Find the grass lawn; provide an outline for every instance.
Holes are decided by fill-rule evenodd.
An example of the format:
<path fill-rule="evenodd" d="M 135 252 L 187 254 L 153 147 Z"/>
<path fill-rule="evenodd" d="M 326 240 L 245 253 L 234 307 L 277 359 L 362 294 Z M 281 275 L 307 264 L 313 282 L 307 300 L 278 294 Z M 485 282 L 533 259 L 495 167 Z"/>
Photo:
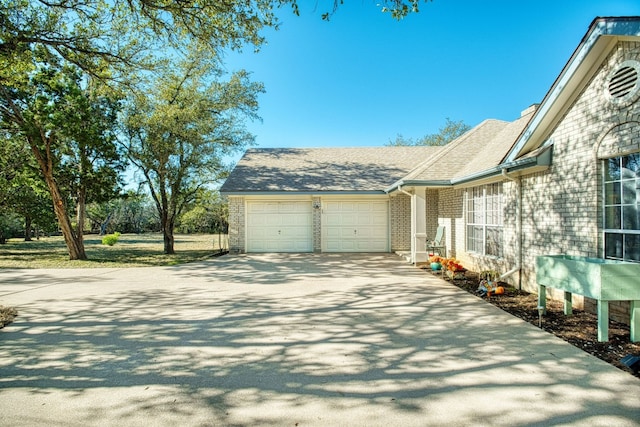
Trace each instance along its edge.
<path fill-rule="evenodd" d="M 89 268 L 157 266 L 175 265 L 204 259 L 219 253 L 219 242 L 218 235 L 175 235 L 175 255 L 163 255 L 163 239 L 162 234 L 156 233 L 148 234 L 123 234 L 114 246 L 101 245 L 102 236 L 92 235 L 85 236 L 85 248 L 89 261 L 70 261 L 65 243 L 61 236 L 43 238 L 29 242 L 25 242 L 21 239 L 11 239 L 5 244 L 0 246 L 0 268 Z"/>

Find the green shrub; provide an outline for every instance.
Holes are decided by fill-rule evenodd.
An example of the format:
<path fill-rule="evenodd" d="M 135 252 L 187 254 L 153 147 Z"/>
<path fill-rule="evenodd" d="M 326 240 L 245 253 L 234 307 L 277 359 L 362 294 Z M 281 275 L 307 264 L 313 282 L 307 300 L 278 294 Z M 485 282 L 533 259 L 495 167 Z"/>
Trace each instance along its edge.
<path fill-rule="evenodd" d="M 102 244 L 111 246 L 115 245 L 118 241 L 120 235 L 119 231 L 109 235 L 104 236 L 102 239 Z"/>

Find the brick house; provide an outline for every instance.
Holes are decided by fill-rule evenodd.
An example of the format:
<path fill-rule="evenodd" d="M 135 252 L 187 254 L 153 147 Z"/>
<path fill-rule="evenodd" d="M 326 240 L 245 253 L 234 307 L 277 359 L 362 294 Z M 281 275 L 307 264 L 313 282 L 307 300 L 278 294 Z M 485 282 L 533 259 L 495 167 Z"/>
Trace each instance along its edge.
<path fill-rule="evenodd" d="M 596 18 L 541 103 L 525 110 L 513 123 L 488 119 L 445 147 L 404 147 L 248 150 L 220 190 L 230 198 L 230 250 L 238 252 L 290 251 L 295 252 L 408 252 L 413 262 L 426 260 L 425 239 L 434 236 L 437 226 L 444 226 L 447 252 L 472 270 L 494 269 L 502 272 L 505 280 L 528 291 L 535 291 L 535 259 L 537 255 L 564 254 L 640 262 L 640 69 L 640 17 Z M 611 317 L 628 323 L 628 304 L 611 303 Z M 583 299 L 575 295 L 575 303 L 580 305 Z"/>

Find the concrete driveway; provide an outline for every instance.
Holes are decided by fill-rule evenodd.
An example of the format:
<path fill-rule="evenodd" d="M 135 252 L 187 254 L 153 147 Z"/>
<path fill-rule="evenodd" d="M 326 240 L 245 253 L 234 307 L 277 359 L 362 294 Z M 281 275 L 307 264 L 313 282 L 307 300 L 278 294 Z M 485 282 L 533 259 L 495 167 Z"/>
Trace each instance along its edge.
<path fill-rule="evenodd" d="M 0 425 L 31 426 L 143 425 L 148 426 L 330 426 L 553 425 L 640 426 L 640 384 L 639 380 L 468 294 L 401 261 L 393 255 L 304 255 L 227 256 L 203 262 L 170 268 L 0 271 L 0 304 L 18 307 L 19 316 L 14 323 L 0 331 Z"/>

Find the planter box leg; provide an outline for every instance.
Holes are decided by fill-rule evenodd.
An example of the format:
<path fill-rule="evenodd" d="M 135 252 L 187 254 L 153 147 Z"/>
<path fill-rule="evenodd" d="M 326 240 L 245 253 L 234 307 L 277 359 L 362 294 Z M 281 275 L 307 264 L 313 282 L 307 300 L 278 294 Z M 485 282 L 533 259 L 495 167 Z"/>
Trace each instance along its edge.
<path fill-rule="evenodd" d="M 608 341 L 608 335 L 609 313 L 609 305 L 608 301 L 598 300 L 597 308 L 598 322 L 598 342 L 604 342 Z"/>
<path fill-rule="evenodd" d="M 640 300 L 635 300 L 630 302 L 630 342 L 640 342 Z"/>
<path fill-rule="evenodd" d="M 538 307 L 543 307 L 544 310 L 543 310 L 542 314 L 546 314 L 546 286 L 544 285 L 538 285 Z"/>
<path fill-rule="evenodd" d="M 572 315 L 572 293 L 570 292 L 565 291 L 564 294 L 564 314 L 567 315 Z"/>

